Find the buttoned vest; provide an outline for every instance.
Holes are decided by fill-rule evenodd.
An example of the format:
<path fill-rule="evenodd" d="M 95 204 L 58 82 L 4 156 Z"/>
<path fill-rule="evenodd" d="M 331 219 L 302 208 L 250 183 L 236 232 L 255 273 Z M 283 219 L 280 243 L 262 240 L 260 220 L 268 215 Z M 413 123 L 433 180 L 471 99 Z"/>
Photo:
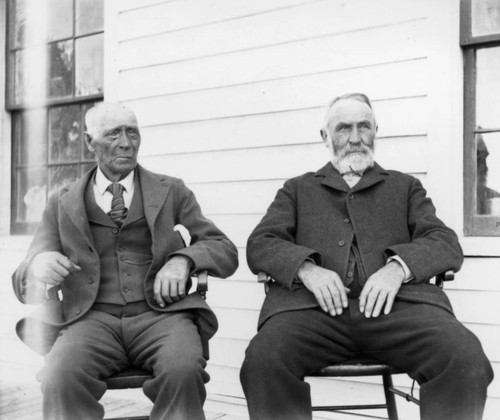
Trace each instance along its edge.
<path fill-rule="evenodd" d="M 85 198 L 86 208 L 94 244 L 100 259 L 100 282 L 96 302 L 124 305 L 128 303 L 146 300 L 144 289 L 145 279 L 152 261 L 152 237 L 145 216 L 141 189 L 136 176 L 134 193 L 127 216 L 120 229 L 111 219 L 96 203 L 93 190 L 93 178 L 89 182 L 86 189 Z"/>

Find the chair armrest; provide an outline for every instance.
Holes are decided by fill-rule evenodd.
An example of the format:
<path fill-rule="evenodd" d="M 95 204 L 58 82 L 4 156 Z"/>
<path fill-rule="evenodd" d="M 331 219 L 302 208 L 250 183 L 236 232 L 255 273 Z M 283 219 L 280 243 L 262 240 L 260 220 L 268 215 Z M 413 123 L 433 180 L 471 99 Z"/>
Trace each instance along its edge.
<path fill-rule="evenodd" d="M 206 299 L 206 293 L 208 290 L 208 270 L 204 270 L 194 274 L 194 276 L 198 278 L 197 287 L 197 292 L 201 295 L 203 299 Z"/>
<path fill-rule="evenodd" d="M 273 279 L 267 273 L 263 272 L 259 272 L 257 275 L 257 280 L 258 282 L 263 284 L 264 285 L 264 289 L 266 294 L 268 293 L 271 281 L 273 281 Z"/>
<path fill-rule="evenodd" d="M 446 272 L 438 274 L 435 279 L 435 283 L 437 287 L 443 288 L 443 283 L 446 281 L 453 281 L 455 277 L 455 274 L 453 270 L 447 270 Z"/>

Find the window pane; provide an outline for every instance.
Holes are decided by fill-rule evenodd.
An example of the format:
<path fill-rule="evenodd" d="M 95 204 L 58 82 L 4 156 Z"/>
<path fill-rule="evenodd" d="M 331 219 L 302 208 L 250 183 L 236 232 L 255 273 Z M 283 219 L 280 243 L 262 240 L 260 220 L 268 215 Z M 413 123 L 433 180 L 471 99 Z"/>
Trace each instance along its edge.
<path fill-rule="evenodd" d="M 50 74 L 49 77 L 49 93 L 50 97 L 62 97 L 72 95 L 72 90 L 73 53 L 73 41 L 69 40 L 52 44 L 49 45 Z"/>
<path fill-rule="evenodd" d="M 471 14 L 472 18 L 471 27 L 473 36 L 489 35 L 490 34 L 500 33 L 500 2 L 497 0 L 473 0 L 471 3 Z"/>
<path fill-rule="evenodd" d="M 77 0 L 76 5 L 76 35 L 80 35 L 99 31 L 103 31 L 104 21 L 103 0 Z"/>
<path fill-rule="evenodd" d="M 77 39 L 75 47 L 76 51 L 76 82 L 76 95 L 81 96 L 101 93 L 103 90 L 103 34 L 92 36 Z"/>
<path fill-rule="evenodd" d="M 95 167 L 96 165 L 96 163 L 86 163 L 88 164 L 83 164 L 81 170 L 82 168 L 82 175 L 87 172 L 91 169 Z"/>
<path fill-rule="evenodd" d="M 49 195 L 54 193 L 64 186 L 76 180 L 79 176 L 79 165 L 75 165 L 55 166 L 49 168 Z"/>
<path fill-rule="evenodd" d="M 16 222 L 39 222 L 41 218 L 46 202 L 46 191 L 47 187 L 46 182 L 47 179 L 46 168 L 37 168 L 33 169 L 21 169 L 18 171 L 17 184 L 17 189 L 18 193 L 17 200 L 17 206 Z"/>
<path fill-rule="evenodd" d="M 484 128 L 500 128 L 500 47 L 488 48 L 477 50 L 477 63 L 476 110 L 476 125 Z"/>
<path fill-rule="evenodd" d="M 15 140 L 19 149 L 19 161 L 15 163 L 23 165 L 46 164 L 47 149 L 46 148 L 46 110 L 37 110 L 35 111 L 28 111 L 21 114 L 20 118 L 16 118 L 14 130 L 16 134 Z"/>
<path fill-rule="evenodd" d="M 493 215 L 500 216 L 500 132 L 494 133 L 478 134 L 476 136 L 477 172 L 477 183 L 476 187 L 477 197 L 477 214 L 482 215 Z"/>
<path fill-rule="evenodd" d="M 50 108 L 49 115 L 49 152 L 50 162 L 59 162 L 78 161 L 80 157 L 81 145 L 82 140 L 80 123 L 81 119 L 78 105 Z"/>
<path fill-rule="evenodd" d="M 73 37 L 73 0 L 49 0 L 47 3 L 47 40 L 50 41 Z"/>
<path fill-rule="evenodd" d="M 83 148 L 83 154 L 82 159 L 85 161 L 95 161 L 95 157 L 94 153 L 89 150 L 84 141 Z M 84 127 L 84 131 L 86 128 L 84 118 L 87 111 L 94 106 L 97 102 L 90 102 L 92 103 L 87 103 L 82 106 L 82 123 Z"/>

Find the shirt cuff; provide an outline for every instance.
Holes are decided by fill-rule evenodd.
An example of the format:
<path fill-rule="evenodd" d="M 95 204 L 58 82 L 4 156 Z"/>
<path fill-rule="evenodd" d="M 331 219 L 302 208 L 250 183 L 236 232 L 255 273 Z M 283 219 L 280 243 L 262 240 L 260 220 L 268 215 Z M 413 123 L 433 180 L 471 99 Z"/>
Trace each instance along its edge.
<path fill-rule="evenodd" d="M 403 281 L 403 283 L 407 283 L 415 278 L 414 277 L 414 276 L 407 265 L 403 260 L 402 258 L 397 255 L 392 255 L 394 256 L 389 257 L 387 261 L 387 264 L 391 262 L 392 261 L 396 261 L 400 264 L 403 269 L 405 277 Z"/>

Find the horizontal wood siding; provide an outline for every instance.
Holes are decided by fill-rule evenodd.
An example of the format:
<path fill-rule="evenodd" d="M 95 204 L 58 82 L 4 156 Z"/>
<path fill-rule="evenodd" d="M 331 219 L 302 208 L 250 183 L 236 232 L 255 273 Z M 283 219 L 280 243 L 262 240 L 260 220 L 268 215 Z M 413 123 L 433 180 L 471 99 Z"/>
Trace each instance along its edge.
<path fill-rule="evenodd" d="M 284 179 L 321 167 L 329 158 L 319 136 L 324 106 L 332 96 L 349 91 L 364 91 L 372 98 L 379 128 L 376 157 L 383 166 L 414 174 L 427 185 L 430 148 L 437 146 L 429 143 L 429 73 L 429 55 L 433 40 L 429 33 L 429 16 L 433 1 L 393 0 L 205 0 L 183 0 L 157 1 L 128 0 L 113 3 L 107 25 L 108 46 L 114 51 L 107 55 L 107 99 L 124 101 L 136 110 L 142 129 L 143 140 L 140 162 L 152 170 L 182 177 L 196 194 L 205 214 L 219 225 L 239 247 L 241 268 L 229 280 L 211 279 L 208 301 L 219 317 L 220 328 L 211 345 L 209 394 L 214 398 L 236 397 L 234 401 L 244 405 L 238 374 L 248 342 L 255 333 L 259 309 L 264 298 L 264 291 L 246 265 L 245 253 L 246 239 L 263 215 Z M 478 335 L 499 377 L 500 371 L 500 309 L 496 303 L 500 297 L 500 287 L 496 279 L 500 268 L 498 259 L 466 259 L 463 270 L 447 288 L 459 319 Z M 369 397 L 381 391 L 376 379 L 362 378 L 348 381 L 311 379 L 315 400 L 324 400 L 326 396 L 352 391 L 355 399 L 361 391 Z M 500 386 L 498 380 L 490 387 L 489 412 L 494 413 L 500 406 Z M 399 406 L 404 420 L 419 418 L 416 409 L 403 402 Z M 412 383 L 402 375 L 395 382 L 408 389 Z"/>

